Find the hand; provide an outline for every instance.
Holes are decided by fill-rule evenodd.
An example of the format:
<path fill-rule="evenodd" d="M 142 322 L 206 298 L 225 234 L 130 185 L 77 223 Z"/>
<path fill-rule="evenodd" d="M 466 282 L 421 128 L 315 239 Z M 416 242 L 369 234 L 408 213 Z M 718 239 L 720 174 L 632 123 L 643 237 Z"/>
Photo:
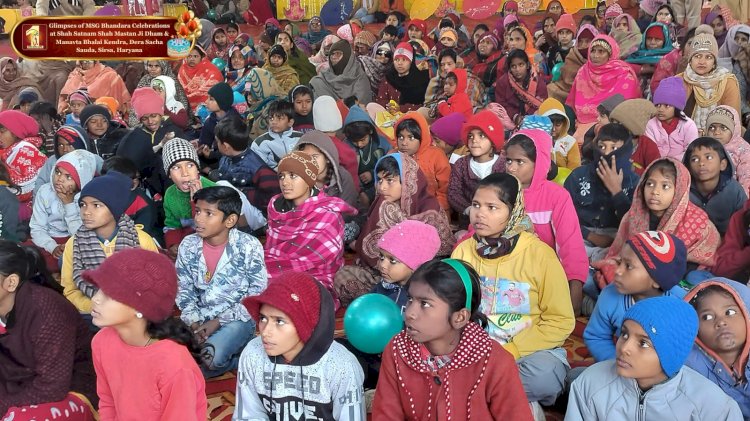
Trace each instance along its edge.
<path fill-rule="evenodd" d="M 211 153 L 211 150 L 208 146 L 204 145 L 202 146 L 201 146 L 198 152 L 201 156 L 205 158 L 209 158 Z"/>
<path fill-rule="evenodd" d="M 200 179 L 199 179 L 189 183 L 189 189 L 191 201 L 193 200 L 193 196 L 198 190 L 202 189 L 202 185 L 200 181 Z"/>
<path fill-rule="evenodd" d="M 161 145 L 165 145 L 167 142 L 175 137 L 175 133 L 173 132 L 168 132 L 161 141 L 160 143 Z"/>
<path fill-rule="evenodd" d="M 167 252 L 168 256 L 174 260 L 177 258 L 179 248 L 179 244 L 175 244 L 167 249 Z"/>
<path fill-rule="evenodd" d="M 373 180 L 371 172 L 365 172 L 358 175 L 362 184 L 369 184 Z"/>
<path fill-rule="evenodd" d="M 586 239 L 597 247 L 604 248 L 610 247 L 614 240 L 614 238 L 606 235 L 594 233 L 595 232 L 590 232 Z"/>
<path fill-rule="evenodd" d="M 622 170 L 618 170 L 616 166 L 616 160 L 613 155 L 611 158 L 611 164 L 608 164 L 604 158 L 600 159 L 597 169 L 597 174 L 604 184 L 607 189 L 614 196 L 622 191 L 623 174 Z"/>
<path fill-rule="evenodd" d="M 193 330 L 196 337 L 200 343 L 204 343 L 208 338 L 220 328 L 220 324 L 218 319 L 212 319 L 202 324 Z"/>
<path fill-rule="evenodd" d="M 61 201 L 64 205 L 70 204 L 73 203 L 74 198 L 76 193 L 75 188 L 67 188 L 63 191 L 55 191 L 57 196 Z"/>
<path fill-rule="evenodd" d="M 52 253 L 51 253 L 54 258 L 59 258 L 63 255 L 65 248 L 65 244 L 60 244 L 54 249 Z"/>

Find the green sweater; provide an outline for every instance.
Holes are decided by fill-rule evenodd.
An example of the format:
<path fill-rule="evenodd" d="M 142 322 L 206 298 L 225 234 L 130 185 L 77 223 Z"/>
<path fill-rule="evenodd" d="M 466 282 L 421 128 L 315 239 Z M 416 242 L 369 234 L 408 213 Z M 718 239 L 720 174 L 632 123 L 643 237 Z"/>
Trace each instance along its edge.
<path fill-rule="evenodd" d="M 184 192 L 178 189 L 175 185 L 171 185 L 166 191 L 164 197 L 165 227 L 177 229 L 190 225 L 189 222 L 193 218 L 190 197 L 190 192 Z M 215 183 L 201 176 L 200 180 L 202 188 L 215 186 Z"/>

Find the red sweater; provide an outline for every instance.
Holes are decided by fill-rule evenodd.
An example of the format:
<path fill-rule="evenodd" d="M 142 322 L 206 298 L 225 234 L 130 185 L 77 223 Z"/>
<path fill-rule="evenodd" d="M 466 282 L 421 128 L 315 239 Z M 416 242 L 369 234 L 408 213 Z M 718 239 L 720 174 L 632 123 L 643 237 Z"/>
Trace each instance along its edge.
<path fill-rule="evenodd" d="M 638 141 L 638 145 L 632 155 L 631 160 L 634 172 L 640 176 L 642 176 L 646 169 L 654 160 L 659 159 L 661 155 L 657 146 L 653 140 L 641 134 Z"/>
<path fill-rule="evenodd" d="M 735 212 L 731 218 L 723 241 L 716 253 L 716 263 L 712 269 L 712 273 L 717 276 L 725 277 L 745 283 L 748 279 L 748 274 L 750 271 L 750 240 L 748 230 L 748 225 L 745 219 L 745 214 L 750 212 L 750 200 L 745 203 L 743 208 Z"/>
<path fill-rule="evenodd" d="M 207 404 L 205 390 L 205 381 L 197 364 L 185 347 L 170 340 L 161 340 L 146 347 L 135 347 L 124 343 L 113 328 L 104 328 L 93 338 L 92 345 L 94 365 L 97 376 L 97 392 L 100 398 L 99 409 L 100 420 L 126 420 L 157 421 L 162 420 L 205 421 L 207 412 Z"/>
<path fill-rule="evenodd" d="M 457 420 L 512 420 L 516 421 L 533 420 L 528 402 L 520 380 L 517 367 L 513 357 L 496 342 L 476 323 L 471 322 L 465 327 L 459 343 L 448 364 L 433 374 L 423 361 L 421 346 L 412 340 L 402 331 L 385 347 L 372 412 L 372 420 L 430 420 L 434 419 Z M 439 386 L 435 377 L 440 379 Z"/>

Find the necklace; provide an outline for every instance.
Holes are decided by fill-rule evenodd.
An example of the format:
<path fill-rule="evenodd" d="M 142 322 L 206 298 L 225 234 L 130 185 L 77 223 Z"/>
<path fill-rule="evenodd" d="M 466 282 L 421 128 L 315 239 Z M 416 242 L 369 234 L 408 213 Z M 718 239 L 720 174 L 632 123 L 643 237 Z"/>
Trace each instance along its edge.
<path fill-rule="evenodd" d="M 373 144 L 372 135 L 369 144 L 369 150 L 367 154 L 368 159 L 367 157 L 366 161 L 363 155 L 363 149 L 361 150 L 358 149 L 358 153 L 360 160 L 362 164 L 367 165 L 371 162 L 372 158 L 372 150 Z"/>
<path fill-rule="evenodd" d="M 149 338 L 145 345 L 143 346 L 145 347 L 149 346 L 152 343 L 153 339 L 154 338 L 150 337 Z"/>

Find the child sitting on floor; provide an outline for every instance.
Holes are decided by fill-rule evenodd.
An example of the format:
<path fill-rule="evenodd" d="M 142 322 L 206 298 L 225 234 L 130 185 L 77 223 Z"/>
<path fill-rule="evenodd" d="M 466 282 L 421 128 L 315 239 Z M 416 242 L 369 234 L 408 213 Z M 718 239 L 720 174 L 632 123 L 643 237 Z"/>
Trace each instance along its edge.
<path fill-rule="evenodd" d="M 276 171 L 279 160 L 293 150 L 303 133 L 293 130 L 294 120 L 294 109 L 292 104 L 284 100 L 279 100 L 270 104 L 268 110 L 269 128 L 268 132 L 255 139 L 250 148 L 257 153 L 270 168 Z"/>
<path fill-rule="evenodd" d="M 657 111 L 656 116 L 648 121 L 644 135 L 653 141 L 657 146 L 662 157 L 669 156 L 679 160 L 682 160 L 689 143 L 699 136 L 697 127 L 694 121 L 682 112 L 688 102 L 682 78 L 670 77 L 662 80 L 654 93 L 652 101 L 656 106 Z"/>
<path fill-rule="evenodd" d="M 549 117 L 553 126 L 551 135 L 552 135 L 554 147 L 554 161 L 558 167 L 563 167 L 572 170 L 578 168 L 581 164 L 581 155 L 575 138 L 567 133 L 570 127 L 570 120 L 566 114 L 563 104 L 553 98 L 547 98 L 540 106 L 537 114 Z"/>
<path fill-rule="evenodd" d="M 443 86 L 443 96 L 445 99 L 439 101 L 437 105 L 438 116 L 443 117 L 453 113 L 462 113 L 467 119 L 471 117 L 473 113 L 472 103 L 467 92 L 467 70 L 457 68 L 450 72 L 445 78 Z"/>
<path fill-rule="evenodd" d="M 448 158 L 450 164 L 453 166 L 463 155 L 456 153 L 456 150 L 463 145 L 461 134 L 462 125 L 467 121 L 466 117 L 461 113 L 453 113 L 437 119 L 430 125 L 430 130 L 434 145 L 443 150 Z"/>

